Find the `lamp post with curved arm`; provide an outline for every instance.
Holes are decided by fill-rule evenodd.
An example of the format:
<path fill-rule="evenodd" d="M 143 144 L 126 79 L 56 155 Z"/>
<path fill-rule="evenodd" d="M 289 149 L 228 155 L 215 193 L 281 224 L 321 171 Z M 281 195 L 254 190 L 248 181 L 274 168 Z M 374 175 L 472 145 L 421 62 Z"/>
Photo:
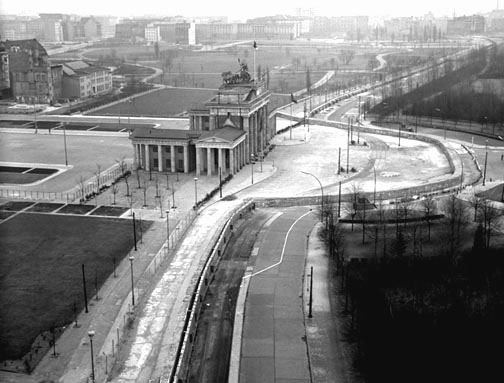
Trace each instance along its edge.
<path fill-rule="evenodd" d="M 93 342 L 93 338 L 95 334 L 95 331 L 91 330 L 87 332 L 90 340 L 90 345 L 91 363 L 91 374 L 92 382 L 95 383 L 95 379 L 94 360 Z"/>
<path fill-rule="evenodd" d="M 311 173 L 303 171 L 301 171 L 301 173 L 309 175 L 315 178 L 319 184 L 320 185 L 321 193 L 321 222 L 323 221 L 324 211 L 324 198 L 323 187 L 318 177 Z"/>

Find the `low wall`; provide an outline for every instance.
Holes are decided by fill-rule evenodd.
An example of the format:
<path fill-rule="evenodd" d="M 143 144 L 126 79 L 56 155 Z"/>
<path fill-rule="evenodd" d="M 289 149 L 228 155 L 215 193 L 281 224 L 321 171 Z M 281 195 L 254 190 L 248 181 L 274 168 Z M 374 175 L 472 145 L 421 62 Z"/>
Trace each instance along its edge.
<path fill-rule="evenodd" d="M 196 331 L 198 319 L 203 301 L 209 286 L 214 277 L 223 254 L 228 244 L 228 240 L 233 234 L 233 227 L 235 222 L 240 219 L 245 211 L 249 211 L 255 207 L 254 201 L 249 200 L 236 210 L 223 227 L 213 247 L 211 252 L 208 256 L 202 271 L 199 276 L 192 295 L 189 307 L 186 313 L 184 327 L 172 370 L 168 381 L 159 381 L 162 382 L 174 382 L 185 381 L 190 367 L 189 362 Z"/>

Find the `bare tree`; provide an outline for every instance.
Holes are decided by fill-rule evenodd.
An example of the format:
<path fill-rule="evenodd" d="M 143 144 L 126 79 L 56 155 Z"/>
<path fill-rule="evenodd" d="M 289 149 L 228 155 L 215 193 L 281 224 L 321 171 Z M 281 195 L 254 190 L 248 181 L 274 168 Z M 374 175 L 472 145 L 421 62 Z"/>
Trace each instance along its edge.
<path fill-rule="evenodd" d="M 123 156 L 120 160 L 116 160 L 117 163 L 121 172 L 121 176 L 124 178 L 126 186 L 126 196 L 128 196 L 130 195 L 128 179 L 130 175 L 130 173 L 127 168 L 127 164 L 124 157 Z"/>
<path fill-rule="evenodd" d="M 359 197 L 361 193 L 361 188 L 359 184 L 353 183 L 349 186 L 351 187 L 350 196 L 350 203 L 346 205 L 346 209 L 349 214 L 350 214 L 352 219 L 352 224 L 351 229 L 353 232 L 354 228 L 354 219 L 358 212 L 358 209 Z"/>
<path fill-rule="evenodd" d="M 428 229 L 428 239 L 430 242 L 431 236 L 431 223 L 432 215 L 435 214 L 437 208 L 437 204 L 435 200 L 432 196 L 426 196 L 421 202 L 421 207 L 424 213 L 424 216 L 427 223 Z"/>
<path fill-rule="evenodd" d="M 111 186 L 111 190 L 113 197 L 113 205 L 117 204 L 116 203 L 116 196 L 119 190 L 117 183 L 113 183 Z"/>
<path fill-rule="evenodd" d="M 450 195 L 443 203 L 443 209 L 448 219 L 448 227 L 447 238 L 449 246 L 448 250 L 450 257 L 453 257 L 461 242 L 466 224 L 469 220 L 469 216 L 464 202 L 459 199 L 454 195 Z"/>
<path fill-rule="evenodd" d="M 80 203 L 83 203 L 85 200 L 86 178 L 83 176 L 81 174 L 77 182 L 78 184 L 79 191 L 80 197 Z"/>
<path fill-rule="evenodd" d="M 485 247 L 490 248 L 491 237 L 498 229 L 504 225 L 503 223 L 504 211 L 493 206 L 492 202 L 486 199 L 481 199 L 478 204 L 477 207 L 476 221 L 482 225 L 485 241 Z"/>
<path fill-rule="evenodd" d="M 352 61 L 355 56 L 355 51 L 351 50 L 341 50 L 339 57 L 340 61 L 345 65 L 347 65 Z"/>
<path fill-rule="evenodd" d="M 101 166 L 100 164 L 96 164 L 96 169 L 94 172 L 95 177 L 96 181 L 96 193 L 99 194 L 100 190 L 100 185 L 101 175 L 102 173 Z"/>

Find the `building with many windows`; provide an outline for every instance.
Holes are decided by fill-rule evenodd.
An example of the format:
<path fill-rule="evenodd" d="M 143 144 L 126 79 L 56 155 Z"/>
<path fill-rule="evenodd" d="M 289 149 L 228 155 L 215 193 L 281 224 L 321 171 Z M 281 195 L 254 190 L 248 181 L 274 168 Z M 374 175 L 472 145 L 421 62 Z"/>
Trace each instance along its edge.
<path fill-rule="evenodd" d="M 273 129 L 269 128 L 267 118 L 270 93 L 266 88 L 263 81 L 252 79 L 245 64 L 242 64 L 241 70 L 234 74 L 227 72 L 223 77 L 223 84 L 212 98 L 203 104 L 194 108 L 189 111 L 189 122 L 184 129 L 172 129 L 138 128 L 133 131 L 130 137 L 134 148 L 135 162 L 141 169 L 163 172 L 190 172 L 195 171 L 197 175 L 235 174 L 245 165 L 256 159 L 260 159 L 274 133 Z"/>
<path fill-rule="evenodd" d="M 63 97 L 70 99 L 82 99 L 94 96 L 102 95 L 110 92 L 113 90 L 112 83 L 112 76 L 111 72 L 108 68 L 92 65 L 89 64 L 83 61 L 76 61 L 74 62 L 68 62 L 63 64 L 63 77 L 62 81 Z"/>
<path fill-rule="evenodd" d="M 474 15 L 470 16 L 455 17 L 451 20 L 448 20 L 447 25 L 447 35 L 451 36 L 456 35 L 463 35 L 480 34 L 485 31 L 485 18 L 480 15 Z"/>
<path fill-rule="evenodd" d="M 19 102 L 30 103 L 49 103 L 56 102 L 61 94 L 61 77 L 62 65 L 50 65 L 46 49 L 35 39 L 28 40 L 16 40 L 12 41 L 8 40 L 1 43 L 8 55 L 9 65 L 10 84 L 12 96 Z"/>

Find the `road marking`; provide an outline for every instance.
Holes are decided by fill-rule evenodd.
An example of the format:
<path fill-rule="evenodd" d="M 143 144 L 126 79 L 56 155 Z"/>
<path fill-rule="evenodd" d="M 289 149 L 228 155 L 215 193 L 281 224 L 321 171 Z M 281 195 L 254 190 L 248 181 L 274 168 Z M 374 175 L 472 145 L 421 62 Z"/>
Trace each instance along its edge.
<path fill-rule="evenodd" d="M 255 273 L 249 275 L 245 275 L 242 279 L 250 278 L 273 268 L 279 265 L 283 262 L 284 254 L 288 238 L 291 231 L 298 221 L 299 221 L 307 215 L 312 213 L 312 211 L 311 210 L 298 217 L 292 224 L 286 234 L 285 237 L 280 260 L 276 263 L 265 268 Z"/>

